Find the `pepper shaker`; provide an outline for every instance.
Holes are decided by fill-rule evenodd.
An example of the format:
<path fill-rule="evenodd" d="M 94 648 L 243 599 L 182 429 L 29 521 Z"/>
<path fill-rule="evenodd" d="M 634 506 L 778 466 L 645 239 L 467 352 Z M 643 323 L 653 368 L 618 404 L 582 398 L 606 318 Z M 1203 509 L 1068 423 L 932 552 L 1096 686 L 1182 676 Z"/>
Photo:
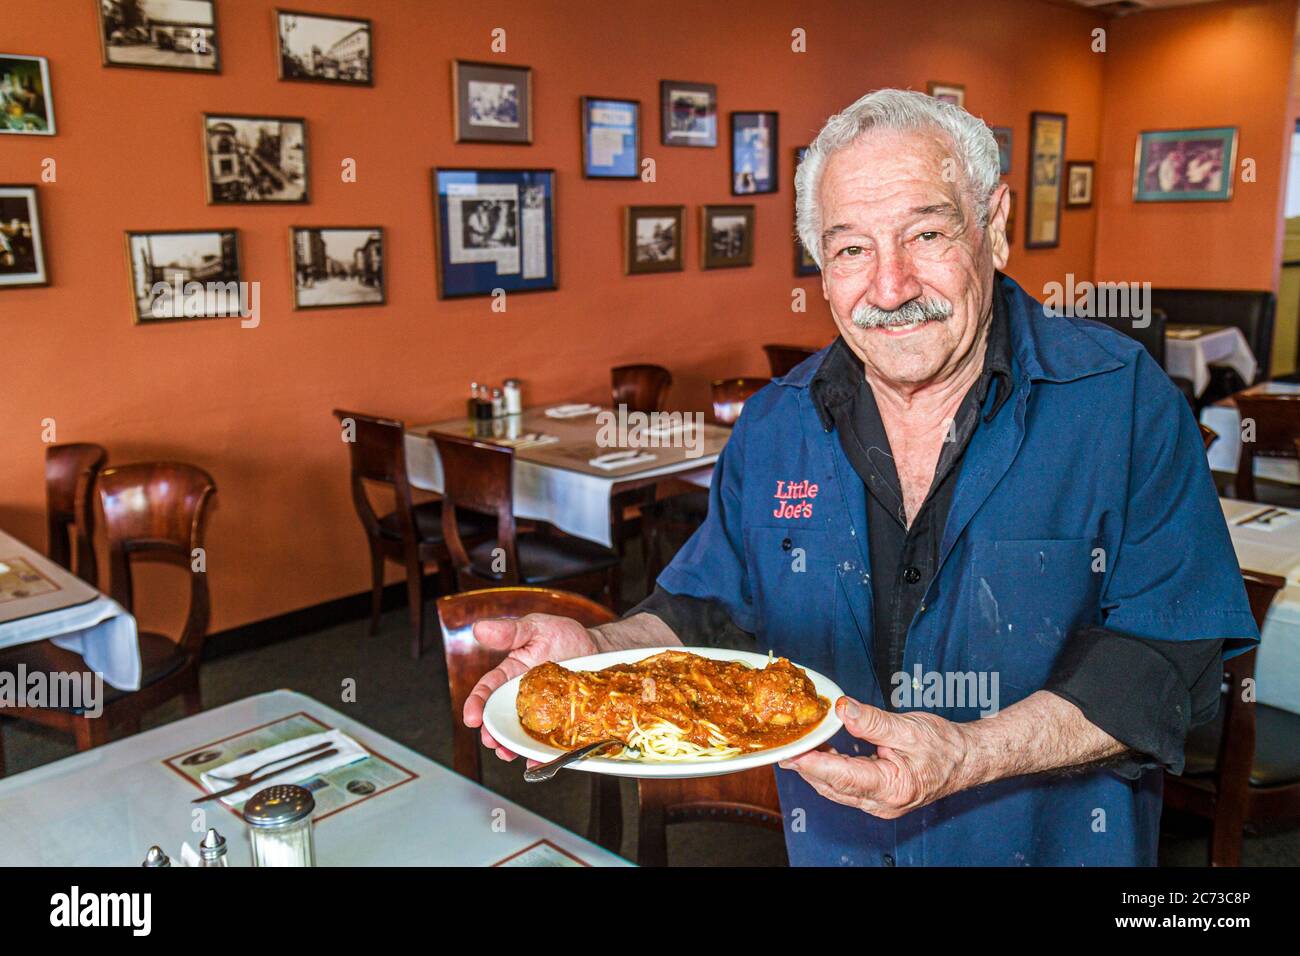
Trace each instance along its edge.
<path fill-rule="evenodd" d="M 227 852 L 227 840 L 213 828 L 209 828 L 205 836 L 199 845 L 200 866 L 206 868 L 223 868 L 228 867 Z"/>

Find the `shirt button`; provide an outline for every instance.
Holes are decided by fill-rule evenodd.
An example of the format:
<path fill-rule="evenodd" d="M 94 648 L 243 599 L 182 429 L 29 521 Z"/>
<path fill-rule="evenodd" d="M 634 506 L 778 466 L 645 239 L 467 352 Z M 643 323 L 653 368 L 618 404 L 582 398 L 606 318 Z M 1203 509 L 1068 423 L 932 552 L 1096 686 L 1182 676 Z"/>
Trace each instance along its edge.
<path fill-rule="evenodd" d="M 895 866 L 895 860 L 893 856 L 889 854 L 885 854 L 882 859 L 885 866 L 887 867 L 891 867 Z"/>
<path fill-rule="evenodd" d="M 791 539 L 787 538 L 782 540 L 781 546 L 783 551 L 790 551 L 793 547 Z"/>
<path fill-rule="evenodd" d="M 914 566 L 909 566 L 903 570 L 903 578 L 906 583 L 911 584 L 917 583 L 921 577 L 921 572 Z"/>

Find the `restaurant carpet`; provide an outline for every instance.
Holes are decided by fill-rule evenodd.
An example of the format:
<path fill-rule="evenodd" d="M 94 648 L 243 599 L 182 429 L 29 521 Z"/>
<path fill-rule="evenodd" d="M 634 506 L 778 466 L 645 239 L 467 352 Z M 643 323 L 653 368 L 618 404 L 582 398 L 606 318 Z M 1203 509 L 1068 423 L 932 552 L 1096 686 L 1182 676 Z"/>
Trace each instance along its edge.
<path fill-rule="evenodd" d="M 366 621 L 345 622 L 308 635 L 205 662 L 201 675 L 204 706 L 211 708 L 258 693 L 285 688 L 307 694 L 448 767 L 452 756 L 449 705 L 445 667 L 438 646 L 430 647 L 418 663 L 409 658 L 407 616 L 404 609 L 385 614 L 379 635 L 368 636 Z M 671 865 L 783 866 L 786 858 L 781 834 L 735 823 L 711 822 L 680 824 L 669 828 L 668 856 Z M 585 774 L 564 772 L 547 784 L 531 785 L 522 781 L 522 765 L 485 757 L 485 785 L 573 831 L 585 831 L 589 790 Z M 39 726 L 7 720 L 0 721 L 9 773 L 15 774 L 75 753 L 71 740 Z M 1205 828 L 1195 821 L 1167 821 L 1161 838 L 1161 865 L 1204 865 L 1206 845 Z M 1242 861 L 1247 865 L 1295 865 L 1300 862 L 1300 829 L 1284 833 L 1246 838 Z M 145 729 L 183 717 L 178 701 L 157 709 L 144 722 Z M 635 826 L 625 826 L 622 854 L 635 860 Z M 634 819 L 633 790 L 624 784 L 624 821 Z M 344 680 L 356 680 L 356 702 L 342 702 Z"/>

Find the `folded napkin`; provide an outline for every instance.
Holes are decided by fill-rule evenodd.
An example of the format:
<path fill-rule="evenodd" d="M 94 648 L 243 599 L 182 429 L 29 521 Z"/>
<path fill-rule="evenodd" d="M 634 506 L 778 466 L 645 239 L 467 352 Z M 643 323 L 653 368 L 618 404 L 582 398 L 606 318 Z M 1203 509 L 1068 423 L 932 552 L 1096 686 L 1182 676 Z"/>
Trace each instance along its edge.
<path fill-rule="evenodd" d="M 578 417 L 593 414 L 599 411 L 599 406 L 588 403 L 576 404 L 559 405 L 546 409 L 545 414 L 548 418 L 559 419 Z"/>
<path fill-rule="evenodd" d="M 1300 520 L 1300 512 L 1279 509 L 1269 513 L 1262 513 L 1256 518 L 1242 523 L 1239 527 L 1265 532 L 1293 531 Z"/>
<path fill-rule="evenodd" d="M 635 453 L 637 454 L 611 453 L 590 459 L 587 464 L 603 470 L 614 470 L 655 460 L 657 455 L 647 452 Z"/>
<path fill-rule="evenodd" d="M 367 758 L 370 754 L 351 738 L 336 729 L 326 732 L 295 738 L 226 763 L 212 771 L 201 773 L 201 780 L 211 793 L 233 786 L 238 775 L 266 766 L 257 773 L 261 779 L 242 790 L 221 798 L 222 802 L 232 806 L 241 803 L 260 790 L 277 785 L 297 783 Z M 294 756 L 323 742 L 327 742 L 339 752 L 276 774 L 277 766 L 287 766 L 307 758 Z M 280 763 L 267 766 L 272 760 Z"/>
<path fill-rule="evenodd" d="M 552 444 L 560 441 L 559 436 L 536 433 L 519 436 L 515 438 L 507 438 L 493 439 L 494 443 L 515 448 L 523 448 L 541 446 Z"/>

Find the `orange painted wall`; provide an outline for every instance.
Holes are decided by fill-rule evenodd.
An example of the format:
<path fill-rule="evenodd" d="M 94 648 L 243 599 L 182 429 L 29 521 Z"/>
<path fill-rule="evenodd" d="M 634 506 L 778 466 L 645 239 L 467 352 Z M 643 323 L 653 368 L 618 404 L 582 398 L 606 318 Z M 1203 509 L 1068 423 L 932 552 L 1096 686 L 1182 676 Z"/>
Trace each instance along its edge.
<path fill-rule="evenodd" d="M 610 365 L 648 359 L 673 369 L 675 406 L 703 409 L 712 376 L 765 372 L 761 342 L 828 342 L 833 330 L 815 280 L 792 278 L 791 148 L 807 142 L 825 117 L 870 88 L 964 81 L 970 110 L 1016 130 L 1012 181 L 1024 204 L 1028 114 L 1036 108 L 1069 113 L 1069 159 L 1095 156 L 1100 142 L 1102 63 L 1088 48 L 1089 31 L 1102 21 L 1085 11 L 1028 0 L 941 3 L 759 0 L 741 5 L 668 0 L 622 8 L 586 0 L 446 4 L 413 0 L 294 0 L 289 7 L 373 18 L 377 84 L 372 90 L 277 82 L 271 0 L 218 3 L 223 72 L 218 76 L 101 67 L 93 0 L 0 0 L 1 48 L 50 58 L 59 133 L 55 138 L 0 137 L 0 182 L 36 182 L 44 156 L 56 159 L 58 180 L 40 190 L 52 287 L 0 291 L 0 525 L 43 547 L 42 418 L 56 419 L 58 441 L 101 441 L 116 462 L 163 457 L 192 461 L 212 471 L 220 488 L 208 538 L 215 629 L 226 628 L 366 589 L 366 548 L 347 493 L 345 452 L 330 412 L 336 405 L 424 421 L 462 410 L 467 383 L 521 375 L 531 402 L 602 398 Z M 504 315 L 491 313 L 488 300 L 436 300 L 429 169 L 437 164 L 557 168 L 559 291 L 515 297 Z M 752 269 L 701 272 L 696 228 L 699 204 L 729 201 L 728 150 L 670 149 L 658 145 L 658 81 L 665 78 L 716 82 L 723 114 L 736 109 L 779 109 L 783 187 L 778 195 L 757 197 L 757 258 Z M 131 323 L 123 230 L 238 227 L 246 278 L 262 282 L 262 326 L 210 321 L 138 327 Z M 313 202 L 304 208 L 208 207 L 204 202 L 200 125 L 202 111 L 301 115 L 308 119 Z M 295 313 L 290 310 L 289 225 L 385 225 L 389 253 L 388 306 Z M 488 59 L 491 28 L 507 28 L 507 61 L 535 68 L 535 144 L 529 147 L 452 144 L 450 60 Z M 579 177 L 578 97 L 584 93 L 641 99 L 644 142 L 659 166 L 656 184 L 588 182 Z M 625 278 L 621 264 L 622 208 L 631 203 L 685 203 L 691 225 L 685 273 Z M 1096 216 L 1089 211 L 1066 213 L 1061 249 L 1025 253 L 1021 219 L 1010 271 L 1034 290 L 1066 272 L 1092 273 Z M 791 289 L 809 289 L 810 313 L 790 314 Z M 342 158 L 357 159 L 359 182 L 339 182 Z M 808 53 L 791 53 L 790 32 L 807 30 Z"/>
<path fill-rule="evenodd" d="M 1281 243 L 1281 214 L 1293 116 L 1290 109 L 1296 0 L 1233 0 L 1226 2 L 1148 12 L 1109 21 L 1104 76 L 1104 115 L 1097 188 L 1098 217 L 1096 279 L 1112 281 L 1149 281 L 1155 286 L 1277 289 Z M 1232 200 L 1222 203 L 1133 203 L 1133 153 L 1140 130 L 1239 126 L 1238 157 L 1256 160 L 1257 182 L 1242 183 L 1239 170 Z"/>

